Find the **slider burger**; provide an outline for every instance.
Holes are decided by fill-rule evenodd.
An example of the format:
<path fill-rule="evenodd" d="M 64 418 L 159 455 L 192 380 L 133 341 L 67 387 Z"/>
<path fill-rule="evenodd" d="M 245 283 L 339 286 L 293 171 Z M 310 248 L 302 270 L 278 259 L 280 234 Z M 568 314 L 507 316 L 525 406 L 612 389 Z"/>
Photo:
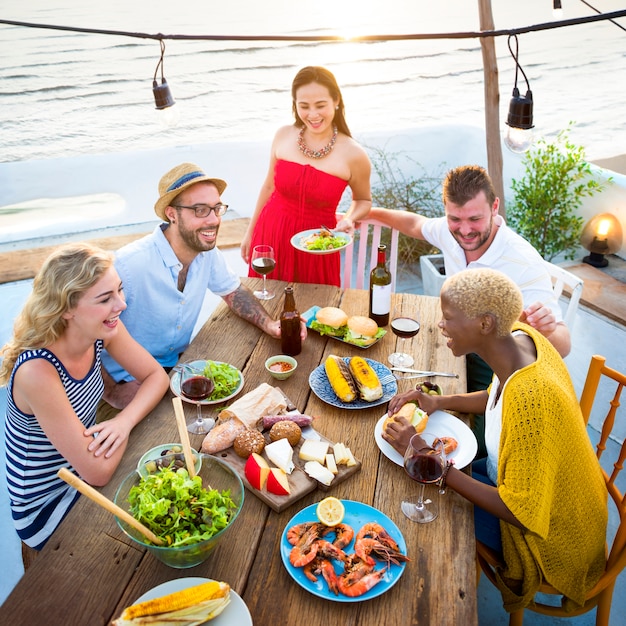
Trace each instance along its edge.
<path fill-rule="evenodd" d="M 383 423 L 383 430 L 386 431 L 388 425 L 398 417 L 404 417 L 408 422 L 414 426 L 416 433 L 420 434 L 425 430 L 428 420 L 428 414 L 421 409 L 413 402 L 405 403 L 395 414 L 387 417 Z"/>
<path fill-rule="evenodd" d="M 379 328 L 375 321 L 368 317 L 362 316 L 351 316 L 347 321 L 347 330 L 344 337 L 345 341 L 352 343 L 359 346 L 367 346 L 371 345 L 376 341 Z"/>
<path fill-rule="evenodd" d="M 323 335 L 328 335 L 343 338 L 347 330 L 346 324 L 348 320 L 347 313 L 336 307 L 325 307 L 319 309 L 316 314 L 315 318 L 311 323 L 311 328 Z"/>

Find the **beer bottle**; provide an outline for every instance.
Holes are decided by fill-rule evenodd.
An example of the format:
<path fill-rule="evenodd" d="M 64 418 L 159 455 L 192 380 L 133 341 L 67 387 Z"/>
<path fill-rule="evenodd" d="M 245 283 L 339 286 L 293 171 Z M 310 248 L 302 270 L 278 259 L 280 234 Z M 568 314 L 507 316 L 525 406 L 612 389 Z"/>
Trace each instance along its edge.
<path fill-rule="evenodd" d="M 289 286 L 284 289 L 285 296 L 284 303 L 284 307 L 280 317 L 281 341 L 281 349 L 283 354 L 291 356 L 297 356 L 301 351 L 301 341 L 300 328 L 301 324 L 300 315 L 296 307 L 292 287 Z"/>
<path fill-rule="evenodd" d="M 370 274 L 370 280 L 369 317 L 375 321 L 379 327 L 388 325 L 389 321 L 391 301 L 391 289 L 392 276 L 386 265 L 386 246 L 381 244 L 378 248 L 377 264 L 372 270 Z"/>

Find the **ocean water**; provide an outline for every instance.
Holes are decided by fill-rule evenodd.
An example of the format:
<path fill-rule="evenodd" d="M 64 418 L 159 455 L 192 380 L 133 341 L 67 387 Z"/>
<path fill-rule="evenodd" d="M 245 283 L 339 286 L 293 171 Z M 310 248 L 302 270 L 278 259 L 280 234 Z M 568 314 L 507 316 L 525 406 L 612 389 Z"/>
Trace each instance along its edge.
<path fill-rule="evenodd" d="M 299 67 L 322 64 L 335 73 L 344 95 L 348 122 L 354 134 L 453 123 L 484 127 L 483 63 L 479 39 L 324 43 L 166 40 L 164 72 L 183 115 L 177 128 L 165 131 L 156 122 L 151 87 L 161 48 L 156 40 L 0 25 L 0 163 L 230 141 L 270 139 L 278 126 L 291 122 L 290 84 Z M 159 0 L 110 0 L 105 3 L 87 3 L 82 0 L 2 0 L 0 18 L 28 22 L 139 33 L 201 35 L 367 35 L 479 31 L 478 3 L 464 0 L 435 3 L 422 0 L 326 0 L 300 4 L 287 0 L 232 0 L 228 3 L 194 0 L 176 4 Z M 536 134 L 550 137 L 574 120 L 573 140 L 585 147 L 589 159 L 610 157 L 626 152 L 626 126 L 623 122 L 623 106 L 626 99 L 626 32 L 607 21 L 519 35 L 519 60 L 528 77 L 534 95 Z M 527 0 L 523 3 L 491 0 L 496 29 L 521 27 L 555 20 L 550 0 Z M 507 36 L 496 38 L 500 88 L 501 129 L 504 124 L 514 80 L 515 65 L 507 47 Z M 590 15 L 595 12 L 576 0 L 564 0 L 564 19 Z M 622 0 L 595 0 L 604 13 L 624 8 Z M 524 94 L 526 86 L 521 75 L 518 84 Z M 626 17 L 618 20 L 626 29 Z"/>

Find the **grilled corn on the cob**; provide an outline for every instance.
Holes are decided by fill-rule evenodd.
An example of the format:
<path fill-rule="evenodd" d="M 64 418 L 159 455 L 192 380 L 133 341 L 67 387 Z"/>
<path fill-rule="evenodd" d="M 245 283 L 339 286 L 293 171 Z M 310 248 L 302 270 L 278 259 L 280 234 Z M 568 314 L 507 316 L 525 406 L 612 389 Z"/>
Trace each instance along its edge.
<path fill-rule="evenodd" d="M 349 368 L 345 361 L 341 357 L 334 355 L 329 355 L 325 362 L 325 370 L 329 381 L 334 392 L 341 401 L 347 403 L 353 402 L 357 396 L 357 388 Z"/>
<path fill-rule="evenodd" d="M 380 399 L 383 395 L 383 389 L 379 379 L 376 373 L 369 363 L 362 357 L 357 356 L 351 358 L 349 362 L 349 369 L 351 373 L 358 390 L 359 395 L 364 401 L 371 402 Z"/>
<path fill-rule="evenodd" d="M 196 626 L 204 623 L 220 614 L 230 601 L 230 586 L 226 582 L 210 581 L 161 597 L 136 604 L 126 608 L 119 619 L 113 622 L 114 626 L 162 626 L 175 623 L 180 626 Z"/>

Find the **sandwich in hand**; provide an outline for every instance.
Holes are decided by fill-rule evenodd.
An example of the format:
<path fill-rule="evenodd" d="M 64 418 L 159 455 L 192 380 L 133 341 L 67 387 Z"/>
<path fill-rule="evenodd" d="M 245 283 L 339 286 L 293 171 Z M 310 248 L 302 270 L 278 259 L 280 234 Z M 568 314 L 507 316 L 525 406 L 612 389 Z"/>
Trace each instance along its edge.
<path fill-rule="evenodd" d="M 343 338 L 348 328 L 346 324 L 348 320 L 347 313 L 336 307 L 325 307 L 319 309 L 316 314 L 315 318 L 311 323 L 310 327 L 323 335 L 328 335 Z"/>
<path fill-rule="evenodd" d="M 347 330 L 344 337 L 345 341 L 362 347 L 371 345 L 377 340 L 379 332 L 379 328 L 375 321 L 368 317 L 362 316 L 351 316 L 347 321 Z"/>
<path fill-rule="evenodd" d="M 388 424 L 395 420 L 396 417 L 404 417 L 415 429 L 418 434 L 422 433 L 426 427 L 428 419 L 428 414 L 421 409 L 413 402 L 410 402 L 405 404 L 394 414 L 386 418 L 383 424 L 383 431 L 386 431 Z"/>

